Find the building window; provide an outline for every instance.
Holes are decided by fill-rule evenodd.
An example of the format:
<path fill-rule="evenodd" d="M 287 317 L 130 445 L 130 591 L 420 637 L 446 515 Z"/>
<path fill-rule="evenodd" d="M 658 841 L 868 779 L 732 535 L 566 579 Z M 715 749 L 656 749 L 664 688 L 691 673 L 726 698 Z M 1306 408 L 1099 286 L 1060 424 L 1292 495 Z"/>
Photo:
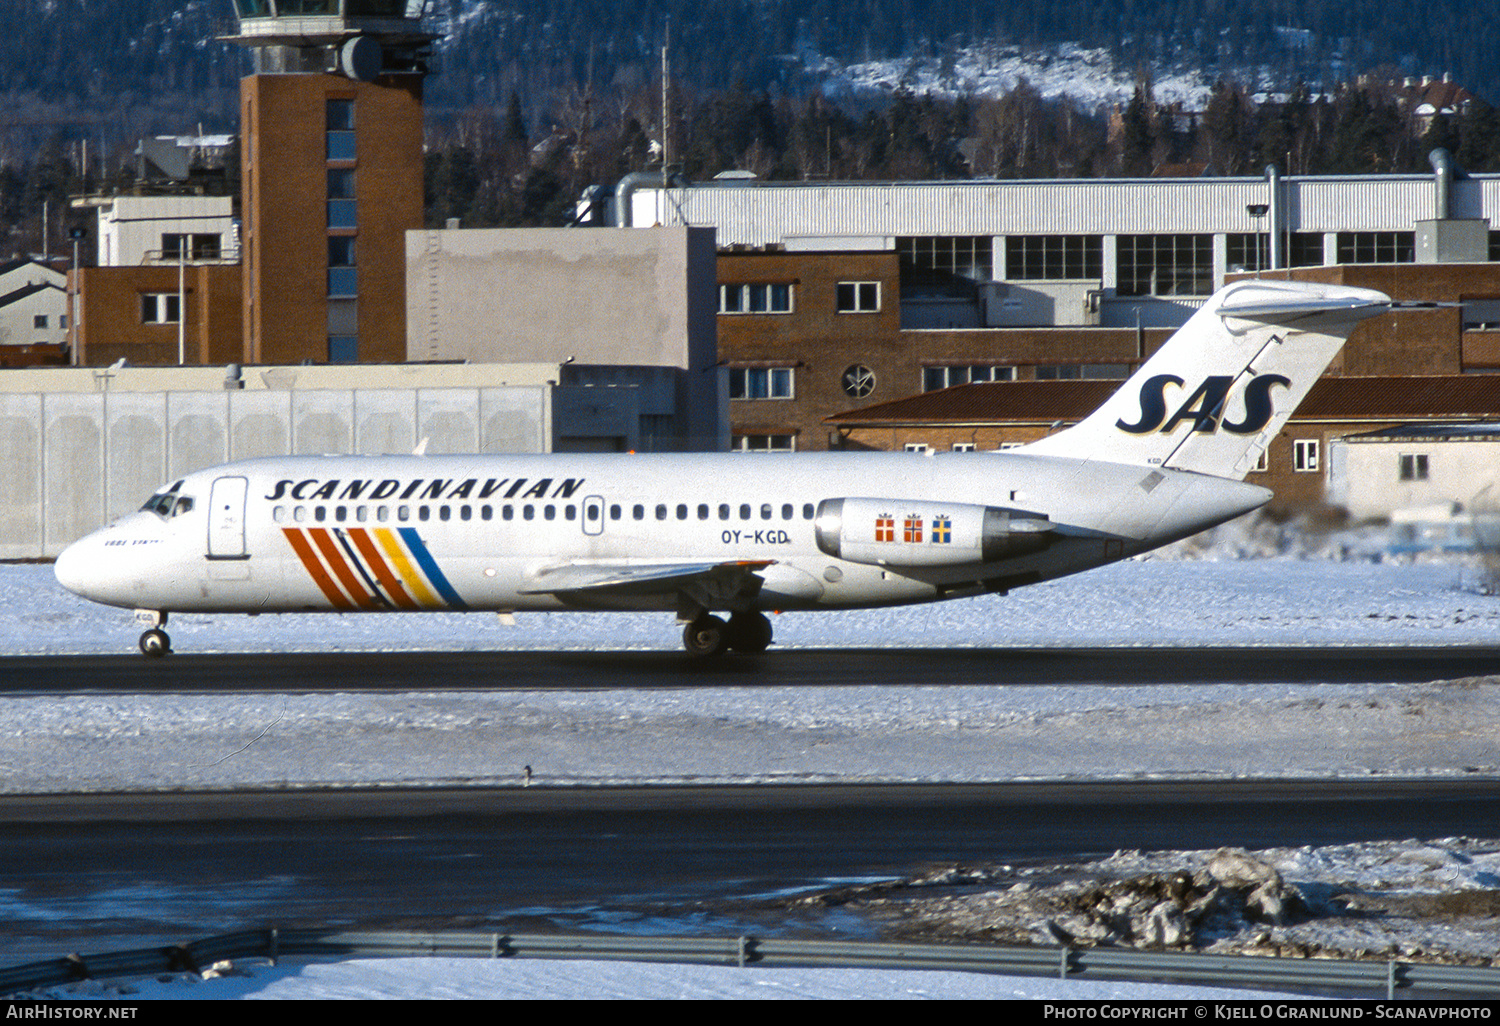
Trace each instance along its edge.
<path fill-rule="evenodd" d="M 33 315 L 33 325 L 34 329 L 41 330 L 47 329 L 49 325 L 49 317 L 45 314 Z"/>
<path fill-rule="evenodd" d="M 985 281 L 993 279 L 993 239 L 989 236 L 925 236 L 900 238 L 896 239 L 896 249 L 903 277 L 914 274 L 918 277 L 929 276 L 935 272 L 938 276 L 954 276 L 976 281 Z"/>
<path fill-rule="evenodd" d="M 1287 266 L 1294 267 L 1322 266 L 1326 264 L 1325 239 L 1323 233 L 1309 232 L 1292 232 L 1290 236 L 1287 257 Z"/>
<path fill-rule="evenodd" d="M 1117 242 L 1118 284 L 1118 295 L 1207 296 L 1213 292 L 1212 235 L 1120 235 Z"/>
<path fill-rule="evenodd" d="M 1409 263 L 1415 262 L 1415 236 L 1413 232 L 1339 232 L 1337 238 L 1337 261 L 1341 264 Z"/>
<path fill-rule="evenodd" d="M 326 101 L 327 161 L 354 161 L 356 157 L 356 145 L 354 129 L 354 101 L 350 99 L 330 99 Z"/>
<path fill-rule="evenodd" d="M 731 399 L 790 399 L 794 397 L 794 369 L 789 367 L 757 368 L 730 367 L 729 372 L 729 394 Z"/>
<path fill-rule="evenodd" d="M 910 453 L 926 453 L 930 451 L 930 447 L 927 443 L 915 442 L 908 442 L 903 445 L 903 451 Z"/>
<path fill-rule="evenodd" d="M 1007 280 L 1097 280 L 1102 278 L 1102 237 L 1087 235 L 1048 235 L 1044 236 L 1011 236 L 1006 238 L 1006 261 L 1005 276 Z"/>
<path fill-rule="evenodd" d="M 956 452 L 973 452 L 977 451 L 977 447 L 976 443 L 970 442 L 954 442 L 951 447 L 951 451 Z"/>
<path fill-rule="evenodd" d="M 1034 368 L 1036 380 L 1122 380 L 1129 377 L 1129 366 L 1125 364 L 1086 364 L 1082 365 L 1039 365 Z"/>
<path fill-rule="evenodd" d="M 757 453 L 780 452 L 795 452 L 795 434 L 735 434 L 732 443 L 732 451 Z M 741 519 L 749 519 L 749 506 L 741 506 Z"/>
<path fill-rule="evenodd" d="M 725 284 L 720 286 L 720 300 L 719 313 L 724 314 L 767 313 L 788 313 L 792 311 L 792 286 L 788 284 Z"/>
<path fill-rule="evenodd" d="M 1252 272 L 1270 268 L 1270 239 L 1266 233 L 1252 234 L 1232 233 L 1226 235 L 1226 267 L 1231 272 Z"/>
<path fill-rule="evenodd" d="M 355 172 L 351 169 L 328 169 L 327 174 L 327 227 L 337 229 L 352 229 L 357 227 L 357 214 L 355 198 Z"/>
<path fill-rule="evenodd" d="M 1401 481 L 1424 481 L 1429 479 L 1429 466 L 1427 454 L 1400 454 L 1399 459 L 1399 475 Z"/>
<path fill-rule="evenodd" d="M 1008 381 L 1015 380 L 1015 367 L 980 364 L 963 364 L 959 365 L 930 366 L 923 369 L 922 387 L 925 392 L 976 382 Z"/>
<path fill-rule="evenodd" d="M 841 379 L 841 387 L 845 394 L 852 398 L 864 398 L 869 396 L 873 391 L 876 385 L 876 378 L 874 372 L 864 365 L 852 365 L 843 372 Z"/>
<path fill-rule="evenodd" d="M 141 294 L 141 315 L 142 323 L 151 324 L 174 324 L 180 322 L 180 296 L 176 293 L 162 293 L 158 294 Z"/>
<path fill-rule="evenodd" d="M 863 313 L 878 312 L 880 308 L 880 282 L 839 282 L 837 286 L 837 311 L 843 313 Z"/>
<path fill-rule="evenodd" d="M 357 294 L 357 273 L 355 265 L 356 253 L 356 236 L 329 236 L 328 241 L 328 292 L 330 296 L 353 296 Z"/>
<path fill-rule="evenodd" d="M 1316 472 L 1319 468 L 1319 442 L 1315 440 L 1294 440 L 1294 472 Z"/>
<path fill-rule="evenodd" d="M 163 233 L 161 237 L 161 253 L 163 261 L 172 261 L 191 260 L 196 261 L 221 259 L 221 235 L 212 233 L 185 234 L 181 233 Z"/>

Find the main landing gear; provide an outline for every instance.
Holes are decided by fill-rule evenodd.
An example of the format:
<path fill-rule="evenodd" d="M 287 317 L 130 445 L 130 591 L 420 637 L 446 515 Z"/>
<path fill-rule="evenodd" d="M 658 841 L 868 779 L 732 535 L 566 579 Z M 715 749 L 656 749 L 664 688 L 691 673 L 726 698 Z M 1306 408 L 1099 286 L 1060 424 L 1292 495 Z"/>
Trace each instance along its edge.
<path fill-rule="evenodd" d="M 685 627 L 683 636 L 685 649 L 694 656 L 715 656 L 728 649 L 747 654 L 755 654 L 765 651 L 772 641 L 773 629 L 769 619 L 762 613 L 752 611 L 733 613 L 727 622 L 718 616 L 702 613 Z"/>
<path fill-rule="evenodd" d="M 167 623 L 168 613 L 164 611 L 148 610 L 136 610 L 136 618 L 138 623 L 150 626 L 140 637 L 139 642 L 140 651 L 146 656 L 154 658 L 163 656 L 171 652 L 169 635 L 161 628 Z"/>

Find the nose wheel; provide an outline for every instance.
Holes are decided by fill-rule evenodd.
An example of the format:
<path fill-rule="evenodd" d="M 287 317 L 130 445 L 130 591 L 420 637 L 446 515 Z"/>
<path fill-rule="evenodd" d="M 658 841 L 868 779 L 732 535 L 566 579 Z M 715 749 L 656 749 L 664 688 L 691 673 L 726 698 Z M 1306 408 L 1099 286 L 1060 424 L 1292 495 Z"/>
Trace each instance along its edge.
<path fill-rule="evenodd" d="M 166 632 L 158 628 L 153 628 L 146 631 L 140 636 L 139 645 L 141 652 L 146 656 L 155 658 L 164 656 L 170 652 L 170 639 Z"/>

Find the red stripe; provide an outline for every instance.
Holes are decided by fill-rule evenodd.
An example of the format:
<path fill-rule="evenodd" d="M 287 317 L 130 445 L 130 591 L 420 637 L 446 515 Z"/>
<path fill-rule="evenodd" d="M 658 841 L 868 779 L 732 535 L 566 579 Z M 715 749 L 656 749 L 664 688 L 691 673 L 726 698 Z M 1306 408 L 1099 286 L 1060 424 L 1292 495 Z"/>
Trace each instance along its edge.
<path fill-rule="evenodd" d="M 356 608 L 340 591 L 324 570 L 316 554 L 308 543 L 300 528 L 283 528 L 284 534 L 312 578 L 335 608 L 341 610 L 355 610 Z"/>
<path fill-rule="evenodd" d="M 328 564 L 357 606 L 374 609 L 378 603 L 365 587 L 348 564 L 346 556 L 331 537 L 327 529 L 309 529 L 309 534 L 325 558 Z"/>
<path fill-rule="evenodd" d="M 407 609 L 420 609 L 419 604 L 407 594 L 381 555 L 366 529 L 353 528 L 348 530 L 348 534 L 383 588 L 397 605 Z"/>

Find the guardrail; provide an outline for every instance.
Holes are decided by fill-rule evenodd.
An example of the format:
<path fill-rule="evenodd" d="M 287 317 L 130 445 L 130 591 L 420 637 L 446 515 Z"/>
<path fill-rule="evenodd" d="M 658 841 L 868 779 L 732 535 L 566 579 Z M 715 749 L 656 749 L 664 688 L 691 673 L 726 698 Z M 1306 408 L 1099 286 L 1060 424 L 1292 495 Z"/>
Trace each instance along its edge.
<path fill-rule="evenodd" d="M 82 980 L 181 971 L 196 972 L 219 961 L 253 957 L 309 956 L 527 958 L 614 960 L 776 967 L 829 967 L 945 970 L 1009 975 L 1277 989 L 1306 994 L 1353 990 L 1394 999 L 1400 992 L 1431 996 L 1500 997 L 1500 968 L 1447 966 L 1413 962 L 1283 958 L 1109 949 L 1023 948 L 959 944 L 864 942 L 741 937 L 668 937 L 561 934 L 554 935 L 465 932 L 438 933 L 270 929 L 215 936 L 186 944 L 63 957 L 0 970 L 0 996 Z"/>

